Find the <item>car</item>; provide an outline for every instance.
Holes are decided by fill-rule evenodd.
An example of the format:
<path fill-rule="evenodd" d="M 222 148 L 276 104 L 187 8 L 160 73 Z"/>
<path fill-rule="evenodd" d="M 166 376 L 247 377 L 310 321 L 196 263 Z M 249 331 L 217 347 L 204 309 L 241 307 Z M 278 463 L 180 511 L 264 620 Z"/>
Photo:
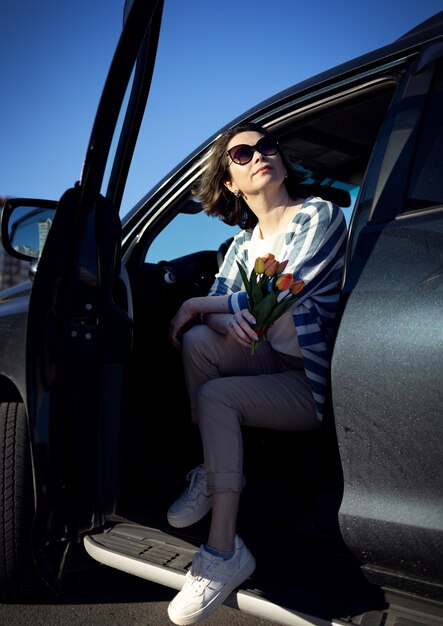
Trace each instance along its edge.
<path fill-rule="evenodd" d="M 319 432 L 291 433 L 244 427 L 246 485 L 239 515 L 239 530 L 257 559 L 257 569 L 226 601 L 230 606 L 282 625 L 443 625 L 443 278 L 443 11 L 390 44 L 291 86 L 242 114 L 198 147 L 121 218 L 121 203 L 151 82 L 163 8 L 161 0 L 127 2 L 124 26 L 99 104 L 80 180 L 57 200 L 8 197 L 1 215 L 1 238 L 7 255 L 29 262 L 29 279 L 0 292 L 0 589 L 3 602 L 23 601 L 44 592 L 59 593 L 70 571 L 102 564 L 180 590 L 193 555 L 208 532 L 208 517 L 183 530 L 167 525 L 166 510 L 184 488 L 186 472 L 201 461 L 199 435 L 191 421 L 180 353 L 168 342 L 168 324 L 185 298 L 207 294 L 234 232 L 223 223 L 208 219 L 191 193 L 206 164 L 207 152 L 220 132 L 241 122 L 256 122 L 273 131 L 306 184 L 306 192 L 335 202 L 344 210 L 349 230 L 337 332 L 332 359 L 326 413 Z M 203 224 L 218 244 L 191 237 Z M 164 257 L 167 243 L 180 239 L 183 247 Z"/>

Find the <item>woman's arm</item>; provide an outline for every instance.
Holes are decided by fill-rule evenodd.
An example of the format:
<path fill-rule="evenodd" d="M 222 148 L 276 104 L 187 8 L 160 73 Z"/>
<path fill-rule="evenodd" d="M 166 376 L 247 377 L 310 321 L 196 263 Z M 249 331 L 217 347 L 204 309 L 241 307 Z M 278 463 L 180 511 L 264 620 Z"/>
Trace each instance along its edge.
<path fill-rule="evenodd" d="M 175 347 L 180 348 L 181 344 L 180 339 L 184 329 L 198 316 L 210 313 L 229 313 L 229 295 L 222 296 L 207 296 L 190 298 L 183 303 L 174 317 L 171 321 L 170 327 L 169 338 Z"/>
<path fill-rule="evenodd" d="M 284 258 L 289 261 L 285 271 L 293 273 L 295 280 L 303 280 L 306 285 L 313 281 L 338 261 L 343 263 L 344 253 L 344 246 L 346 239 L 347 231 L 345 219 L 341 209 L 332 203 L 318 198 L 314 198 L 306 202 L 306 206 L 302 209 L 298 223 L 298 228 L 285 251 Z"/>
<path fill-rule="evenodd" d="M 241 231 L 235 237 L 216 276 L 208 296 L 192 298 L 184 302 L 171 322 L 169 338 L 175 347 L 181 349 L 181 336 L 188 326 L 196 317 L 203 316 L 205 323 L 215 331 L 222 334 L 229 334 L 241 344 L 249 346 L 252 339 L 258 339 L 252 326 L 256 321 L 247 308 L 247 298 L 242 300 L 242 310 L 237 301 L 237 296 L 233 306 L 232 298 L 233 294 L 237 294 L 243 288 L 242 279 L 237 263 L 238 258 L 245 262 L 243 256 L 246 243 L 250 238 L 251 234 L 246 231 Z"/>
<path fill-rule="evenodd" d="M 169 336 L 170 340 L 175 347 L 181 349 L 181 336 L 188 325 L 197 317 L 203 315 L 206 323 L 214 330 L 222 334 L 229 334 L 242 345 L 249 346 L 252 339 L 257 339 L 256 333 L 251 326 L 256 321 L 247 308 L 233 314 L 229 301 L 230 296 L 225 296 L 214 296 L 198 297 L 192 298 L 184 302 L 177 313 L 171 321 Z"/>

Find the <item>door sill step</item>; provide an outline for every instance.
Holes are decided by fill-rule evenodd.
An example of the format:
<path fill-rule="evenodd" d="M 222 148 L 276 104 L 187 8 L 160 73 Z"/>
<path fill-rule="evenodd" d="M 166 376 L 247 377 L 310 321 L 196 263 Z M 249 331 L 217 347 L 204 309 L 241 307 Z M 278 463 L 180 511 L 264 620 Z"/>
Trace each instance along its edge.
<path fill-rule="evenodd" d="M 156 529 L 125 523 L 121 523 L 102 533 L 86 536 L 83 541 L 87 552 L 93 559 L 103 564 L 135 576 L 178 590 L 182 588 L 187 571 L 198 548 L 192 544 Z M 248 579 L 226 599 L 225 604 L 249 614 L 286 626 L 340 626 L 346 623 L 342 621 L 332 621 L 298 612 L 274 603 L 263 597 L 258 590 L 253 588 L 253 577 Z"/>
<path fill-rule="evenodd" d="M 358 582 L 341 578 L 336 569 L 333 576 L 325 570 L 326 577 L 322 582 L 316 574 L 311 580 L 308 571 L 299 560 L 295 572 L 299 576 L 289 579 L 287 571 L 277 580 L 278 570 L 271 580 L 260 576 L 259 568 L 226 599 L 225 604 L 240 611 L 283 626 L 349 626 L 353 624 L 370 624 L 374 626 L 382 626 L 388 623 L 397 626 L 443 626 L 443 607 L 441 603 L 419 598 L 400 591 L 383 590 L 366 583 L 361 587 Z M 195 553 L 199 549 L 196 544 L 159 530 L 132 523 L 119 523 L 102 533 L 90 535 L 84 538 L 84 545 L 87 552 L 93 559 L 107 566 L 170 588 L 180 590 Z M 322 615 L 315 614 L 317 608 Z"/>

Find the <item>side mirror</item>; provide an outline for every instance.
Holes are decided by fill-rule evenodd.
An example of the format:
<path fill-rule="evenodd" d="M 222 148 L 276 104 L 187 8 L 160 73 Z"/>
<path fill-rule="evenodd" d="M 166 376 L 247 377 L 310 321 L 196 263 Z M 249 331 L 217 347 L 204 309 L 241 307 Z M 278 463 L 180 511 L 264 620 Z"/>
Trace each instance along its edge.
<path fill-rule="evenodd" d="M 11 198 L 6 201 L 2 210 L 0 224 L 0 230 L 2 245 L 6 252 L 15 258 L 30 261 L 40 258 L 46 239 L 53 220 L 57 205 L 57 201 L 20 198 Z"/>

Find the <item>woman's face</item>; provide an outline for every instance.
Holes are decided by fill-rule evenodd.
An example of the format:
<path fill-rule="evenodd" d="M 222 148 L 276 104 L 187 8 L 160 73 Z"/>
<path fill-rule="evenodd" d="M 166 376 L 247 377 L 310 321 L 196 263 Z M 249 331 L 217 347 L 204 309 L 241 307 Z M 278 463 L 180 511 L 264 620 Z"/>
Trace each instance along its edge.
<path fill-rule="evenodd" d="M 230 179 L 225 181 L 226 187 L 232 192 L 237 191 L 241 193 L 246 199 L 251 196 L 262 193 L 263 191 L 274 188 L 277 189 L 282 185 L 286 172 L 279 153 L 277 152 L 273 155 L 264 155 L 255 149 L 251 160 L 247 163 L 243 165 L 236 163 L 228 156 L 229 163 L 228 172 Z M 245 131 L 238 134 L 231 138 L 227 146 L 227 150 L 240 144 L 246 144 L 254 147 L 263 135 L 255 131 Z"/>

